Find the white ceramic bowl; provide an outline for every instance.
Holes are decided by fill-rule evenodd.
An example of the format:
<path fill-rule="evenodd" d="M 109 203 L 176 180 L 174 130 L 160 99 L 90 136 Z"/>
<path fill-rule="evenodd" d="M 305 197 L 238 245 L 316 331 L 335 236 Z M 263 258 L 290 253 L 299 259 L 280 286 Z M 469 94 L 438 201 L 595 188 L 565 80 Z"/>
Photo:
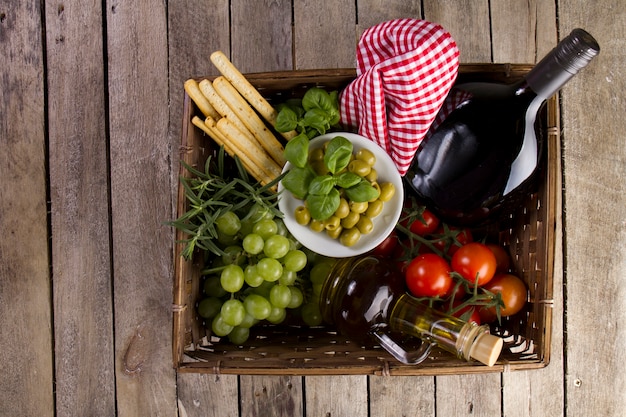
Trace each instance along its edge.
<path fill-rule="evenodd" d="M 294 216 L 296 208 L 302 205 L 303 201 L 296 198 L 279 183 L 278 189 L 280 193 L 279 202 L 279 208 L 284 215 L 284 223 L 292 235 L 303 245 L 312 251 L 325 256 L 337 258 L 356 256 L 372 250 L 382 242 L 393 230 L 401 214 L 403 202 L 403 190 L 402 179 L 392 159 L 382 148 L 372 141 L 362 136 L 353 133 L 343 132 L 334 132 L 313 138 L 310 142 L 310 149 L 314 149 L 336 136 L 343 136 L 353 144 L 354 153 L 363 148 L 370 150 L 376 157 L 376 162 L 374 167 L 377 171 L 379 183 L 390 182 L 394 184 L 396 190 L 392 199 L 384 204 L 382 213 L 373 219 L 373 231 L 368 234 L 364 234 L 356 244 L 350 247 L 345 246 L 336 239 L 332 239 L 323 232 L 314 232 L 308 226 L 304 226 L 297 223 Z M 287 163 L 282 171 L 286 171 L 291 168 L 291 164 Z"/>

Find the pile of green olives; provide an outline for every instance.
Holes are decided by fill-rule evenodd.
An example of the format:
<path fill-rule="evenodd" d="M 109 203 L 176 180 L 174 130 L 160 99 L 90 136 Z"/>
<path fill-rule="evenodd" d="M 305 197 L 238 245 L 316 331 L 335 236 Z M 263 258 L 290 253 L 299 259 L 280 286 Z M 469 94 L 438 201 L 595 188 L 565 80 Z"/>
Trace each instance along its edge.
<path fill-rule="evenodd" d="M 341 244 L 348 247 L 354 246 L 361 239 L 362 235 L 366 235 L 372 232 L 374 226 L 373 219 L 383 211 L 384 203 L 390 200 L 396 192 L 394 184 L 390 182 L 378 183 L 378 175 L 375 169 L 376 157 L 370 150 L 360 149 L 354 154 L 346 169 L 351 172 L 358 175 L 366 180 L 379 191 L 377 197 L 369 201 L 361 202 L 350 201 L 342 192 L 339 205 L 332 216 L 322 221 L 316 220 L 312 218 L 306 203 L 296 208 L 294 215 L 297 223 L 307 227 L 316 232 L 324 232 L 333 239 L 338 239 Z M 323 163 L 324 148 L 316 148 L 309 153 L 309 163 L 318 174 L 322 175 Z M 320 167 L 318 171 L 315 167 Z"/>

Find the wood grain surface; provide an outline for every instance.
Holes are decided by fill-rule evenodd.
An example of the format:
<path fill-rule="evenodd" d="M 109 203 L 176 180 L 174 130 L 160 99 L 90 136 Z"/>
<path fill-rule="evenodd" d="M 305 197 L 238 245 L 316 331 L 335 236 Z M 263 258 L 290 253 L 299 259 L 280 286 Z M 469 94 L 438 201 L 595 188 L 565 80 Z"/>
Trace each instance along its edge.
<path fill-rule="evenodd" d="M 218 0 L 103 2 L 70 0 L 54 2 L 0 0 L 0 228 L 4 237 L 0 242 L 0 416 L 217 416 L 221 417 L 284 416 L 621 416 L 626 406 L 625 350 L 626 288 L 622 282 L 626 268 L 625 131 L 626 6 L 622 0 L 603 0 L 598 3 L 576 0 L 425 0 L 421 1 L 379 0 Z M 484 374 L 429 376 L 271 376 L 176 373 L 172 366 L 172 293 L 174 232 L 163 223 L 175 216 L 184 79 L 216 74 L 208 55 L 222 49 L 243 72 L 354 67 L 356 43 L 364 28 L 398 16 L 422 18 L 442 24 L 458 42 L 463 63 L 535 63 L 575 26 L 585 28 L 599 40 L 602 53 L 560 92 L 562 173 L 556 239 L 551 361 L 545 369 Z"/>

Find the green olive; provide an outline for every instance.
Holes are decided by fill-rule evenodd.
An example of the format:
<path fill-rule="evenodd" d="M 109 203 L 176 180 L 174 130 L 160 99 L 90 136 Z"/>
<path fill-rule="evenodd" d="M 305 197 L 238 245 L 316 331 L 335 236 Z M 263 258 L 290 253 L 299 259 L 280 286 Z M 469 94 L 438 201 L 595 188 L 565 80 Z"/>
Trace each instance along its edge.
<path fill-rule="evenodd" d="M 312 149 L 309 153 L 309 162 L 322 161 L 323 161 L 324 157 L 324 149 L 320 148 L 315 148 L 317 149 Z"/>
<path fill-rule="evenodd" d="M 312 219 L 309 225 L 310 229 L 314 231 L 315 232 L 320 232 L 324 230 L 325 229 L 324 224 L 320 221 L 313 219 Z"/>
<path fill-rule="evenodd" d="M 338 227 L 334 229 L 326 229 L 326 231 L 327 235 L 333 239 L 338 239 L 343 229 L 340 225 L 339 227 Z"/>
<path fill-rule="evenodd" d="M 356 202 L 352 201 L 349 203 L 350 209 L 351 211 L 360 214 L 365 212 L 368 206 L 368 202 Z"/>
<path fill-rule="evenodd" d="M 367 176 L 371 171 L 372 167 L 364 161 L 358 159 L 354 159 L 356 160 L 351 161 L 348 166 L 348 171 L 360 176 L 363 177 Z"/>
<path fill-rule="evenodd" d="M 368 217 L 363 215 L 361 215 L 358 222 L 357 222 L 356 226 L 361 233 L 364 234 L 370 234 L 373 229 L 373 224 L 372 220 Z"/>
<path fill-rule="evenodd" d="M 371 218 L 375 218 L 377 216 L 382 212 L 384 204 L 381 200 L 377 199 L 369 204 L 367 210 L 365 211 L 365 215 L 371 219 Z"/>
<path fill-rule="evenodd" d="M 340 202 L 339 206 L 333 215 L 341 219 L 345 218 L 348 215 L 350 211 L 350 207 L 346 199 L 344 198 L 340 198 Z"/>
<path fill-rule="evenodd" d="M 310 213 L 307 207 L 303 206 L 298 206 L 300 207 L 297 207 L 294 214 L 296 222 L 301 225 L 307 225 L 310 223 L 311 219 Z"/>
<path fill-rule="evenodd" d="M 365 179 L 371 183 L 372 182 L 376 182 L 378 178 L 377 172 L 373 167 L 370 171 L 370 173 L 364 177 Z"/>
<path fill-rule="evenodd" d="M 371 185 L 371 186 L 378 191 L 377 196 L 368 201 L 370 202 L 370 203 L 378 199 L 379 199 L 380 193 L 381 193 L 381 189 L 380 185 L 376 182 L 372 182 Z"/>
<path fill-rule="evenodd" d="M 376 159 L 375 155 L 369 150 L 367 149 L 360 149 L 356 154 L 356 158 L 365 162 L 372 167 L 375 165 Z"/>
<path fill-rule="evenodd" d="M 380 184 L 380 192 L 379 199 L 384 202 L 391 200 L 391 199 L 395 193 L 395 187 L 393 183 L 385 182 L 387 183 L 384 183 Z"/>
<path fill-rule="evenodd" d="M 354 245 L 359 241 L 361 236 L 361 232 L 356 228 L 351 228 L 349 229 L 344 229 L 339 238 L 340 243 L 345 246 L 350 247 Z"/>
<path fill-rule="evenodd" d="M 340 219 L 336 216 L 332 215 L 332 216 L 322 222 L 326 230 L 334 230 L 338 228 L 340 228 Z"/>
<path fill-rule="evenodd" d="M 311 161 L 310 164 L 311 167 L 316 174 L 322 176 L 320 175 L 325 175 L 329 172 L 323 160 L 319 160 L 315 161 Z"/>
<path fill-rule="evenodd" d="M 341 226 L 344 228 L 348 229 L 352 228 L 356 225 L 359 220 L 360 216 L 360 214 L 353 211 L 350 211 L 350 212 L 346 217 L 341 220 Z"/>

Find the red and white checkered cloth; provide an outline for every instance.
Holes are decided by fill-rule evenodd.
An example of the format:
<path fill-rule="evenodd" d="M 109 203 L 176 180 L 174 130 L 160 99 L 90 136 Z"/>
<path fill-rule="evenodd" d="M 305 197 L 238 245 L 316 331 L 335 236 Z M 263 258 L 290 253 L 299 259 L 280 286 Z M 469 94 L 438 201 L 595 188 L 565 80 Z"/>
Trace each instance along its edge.
<path fill-rule="evenodd" d="M 427 21 L 412 19 L 395 19 L 369 28 L 362 34 L 357 47 L 357 78 L 342 91 L 340 98 L 341 121 L 343 126 L 373 140 L 389 153 L 402 176 L 406 173 L 422 139 L 428 130 L 457 76 L 459 61 L 459 51 L 451 35 L 439 25 Z"/>

